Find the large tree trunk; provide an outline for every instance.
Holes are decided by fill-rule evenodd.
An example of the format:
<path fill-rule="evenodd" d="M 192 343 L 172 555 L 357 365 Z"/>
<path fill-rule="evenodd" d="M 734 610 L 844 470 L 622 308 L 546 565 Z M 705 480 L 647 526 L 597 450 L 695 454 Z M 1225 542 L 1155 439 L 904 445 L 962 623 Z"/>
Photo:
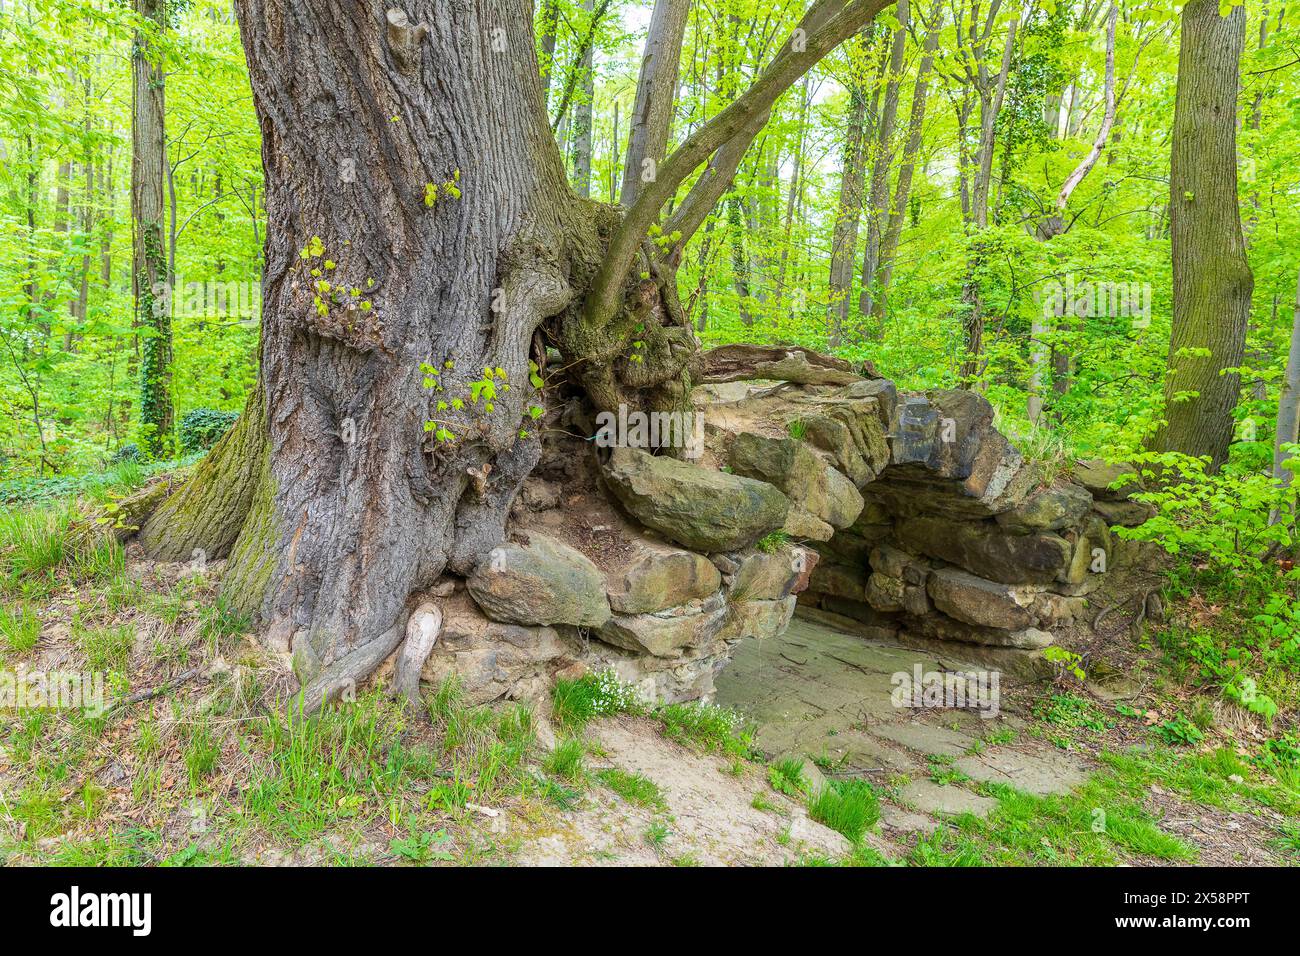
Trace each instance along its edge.
<path fill-rule="evenodd" d="M 164 86 L 165 74 L 149 35 L 142 30 L 136 33 L 132 49 L 133 85 L 132 136 L 133 148 L 132 179 L 132 214 L 134 229 L 133 284 L 136 321 L 142 332 L 141 392 L 140 423 L 145 450 L 154 457 L 162 454 L 172 433 L 173 413 L 171 392 L 172 346 L 166 246 L 164 242 L 164 185 L 166 174 Z M 166 0 L 134 0 L 134 11 L 159 33 L 165 29 Z"/>
<path fill-rule="evenodd" d="M 595 269 L 586 246 L 596 246 L 594 225 L 571 194 L 545 118 L 526 0 L 408 2 L 405 16 L 379 13 L 352 0 L 324 0 L 308 5 L 271 0 L 243 0 L 239 17 L 262 134 L 268 221 L 260 388 L 235 431 L 210 454 L 195 481 L 144 526 L 143 541 L 159 555 L 187 559 L 200 547 L 210 559 L 233 554 L 225 586 L 267 620 L 269 643 L 292 654 L 310 708 L 367 674 L 398 645 L 407 596 L 449 567 L 466 572 L 502 538 L 509 503 L 540 454 L 536 437 L 519 437 L 528 406 L 540 400 L 529 382 L 535 329 L 569 302 L 568 268 Z M 487 379 L 498 384 L 493 407 L 470 401 L 473 383 Z M 339 162 L 355 158 L 356 182 L 340 182 Z"/>
<path fill-rule="evenodd" d="M 540 455 L 528 408 L 544 403 L 529 362 L 545 368 L 544 341 L 559 348 L 567 374 L 598 410 L 683 408 L 701 362 L 694 334 L 677 299 L 672 260 L 646 239 L 671 193 L 708 157 L 743 153 L 775 99 L 880 9 L 880 0 L 819 0 L 805 17 L 806 43 L 787 42 L 746 93 L 686 139 L 626 211 L 578 199 L 571 190 L 543 106 L 528 0 L 407 0 L 404 10 L 382 10 L 350 0 L 236 0 L 263 143 L 268 229 L 259 385 L 239 423 L 140 531 L 154 555 L 174 559 L 230 557 L 222 588 L 266 622 L 268 644 L 291 653 L 310 710 L 367 675 L 398 646 L 411 597 L 446 570 L 466 574 L 502 539 L 510 503 Z M 341 182 L 339 165 L 355 159 L 355 182 Z"/>
<path fill-rule="evenodd" d="M 1254 282 L 1246 255 L 1238 198 L 1236 136 L 1240 60 L 1245 39 L 1245 10 L 1237 6 L 1225 17 L 1219 15 L 1217 0 L 1190 0 L 1182 12 L 1178 82 L 1172 140 L 1170 225 L 1173 275 L 1173 322 L 1165 390 L 1165 423 L 1151 439 L 1152 449 L 1208 457 L 1215 469 L 1226 460 L 1233 431 L 1233 414 L 1240 392 L 1239 376 L 1222 370 L 1241 366 Z"/>

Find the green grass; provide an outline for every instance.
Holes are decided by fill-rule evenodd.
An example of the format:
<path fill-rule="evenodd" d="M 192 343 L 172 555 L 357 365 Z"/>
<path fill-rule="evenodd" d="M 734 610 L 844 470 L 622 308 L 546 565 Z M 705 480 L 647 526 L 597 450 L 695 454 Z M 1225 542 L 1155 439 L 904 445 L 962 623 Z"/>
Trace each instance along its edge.
<path fill-rule="evenodd" d="M 906 860 L 909 865 L 924 867 L 979 867 L 987 864 L 979 846 L 968 837 L 961 835 L 954 835 L 944 830 L 938 830 L 928 836 L 919 837 L 916 845 Z"/>
<path fill-rule="evenodd" d="M 124 624 L 115 626 L 87 627 L 74 627 L 72 638 L 85 657 L 88 670 L 102 672 L 113 671 L 121 673 L 126 671 L 135 637 L 132 627 Z"/>
<path fill-rule="evenodd" d="M 16 603 L 12 605 L 0 604 L 0 635 L 3 639 L 5 648 L 17 652 L 24 652 L 33 648 L 40 639 L 40 622 L 35 613 L 24 603 Z"/>
<path fill-rule="evenodd" d="M 743 730 L 741 718 L 734 711 L 714 705 L 696 703 L 669 704 L 657 710 L 654 715 L 660 723 L 665 736 L 680 743 L 691 744 L 707 750 L 719 751 L 737 756 L 748 756 L 752 748 L 750 735 Z"/>
<path fill-rule="evenodd" d="M 191 789 L 197 789 L 200 783 L 216 769 L 221 755 L 221 745 L 207 721 L 202 721 L 191 729 L 184 753 L 184 759 Z"/>
<path fill-rule="evenodd" d="M 390 768 L 389 756 L 398 743 L 403 724 L 399 707 L 376 693 L 361 695 L 354 704 L 324 711 L 316 716 L 273 711 L 260 726 L 260 742 L 269 752 L 269 764 L 263 768 L 261 778 L 247 791 L 242 804 L 248 815 L 271 833 L 301 841 L 318 835 L 331 826 L 346 821 L 366 821 L 376 816 L 383 804 L 383 797 L 392 790 L 395 775 Z"/>
<path fill-rule="evenodd" d="M 652 820 L 644 834 L 645 841 L 657 852 L 661 851 L 670 832 L 666 824 L 659 820 Z"/>
<path fill-rule="evenodd" d="M 69 501 L 60 501 L 48 505 L 0 509 L 0 571 L 12 584 L 24 578 L 47 574 L 60 566 L 70 551 L 69 543 L 74 521 L 78 514 L 75 504 Z"/>
<path fill-rule="evenodd" d="M 1102 755 L 1112 768 L 1095 774 L 1072 794 L 1039 796 L 1025 794 L 1001 784 L 985 784 L 981 791 L 999 800 L 998 807 L 983 820 L 967 814 L 954 819 L 961 833 L 983 846 L 983 853 L 994 865 L 1072 865 L 1113 866 L 1135 857 L 1177 862 L 1194 862 L 1198 856 L 1194 847 L 1160 829 L 1158 820 L 1144 807 L 1153 768 L 1131 758 Z"/>
<path fill-rule="evenodd" d="M 557 744 L 555 748 L 543 761 L 543 768 L 549 773 L 569 783 L 579 783 L 586 777 L 585 761 L 586 755 L 586 746 L 580 738 L 569 738 Z"/>
<path fill-rule="evenodd" d="M 200 635 L 215 650 L 222 640 L 237 637 L 251 629 L 251 619 L 249 615 L 235 608 L 224 595 L 219 595 L 214 604 L 203 607 L 200 616 Z"/>
<path fill-rule="evenodd" d="M 649 807 L 662 807 L 666 804 L 659 786 L 647 777 L 639 773 L 626 771 L 618 768 L 609 768 L 597 772 L 597 778 L 627 802 L 638 806 Z"/>
<path fill-rule="evenodd" d="M 808 801 L 808 811 L 811 818 L 841 833 L 855 844 L 860 842 L 868 829 L 878 821 L 880 813 L 879 801 L 874 789 L 867 781 L 849 778 L 841 780 L 832 781 Z"/>
<path fill-rule="evenodd" d="M 594 718 L 625 713 L 642 713 L 644 709 L 630 686 L 621 682 L 611 669 L 595 674 L 587 674 L 578 679 L 557 681 L 553 693 L 553 715 L 558 722 L 570 728 L 581 727 Z"/>

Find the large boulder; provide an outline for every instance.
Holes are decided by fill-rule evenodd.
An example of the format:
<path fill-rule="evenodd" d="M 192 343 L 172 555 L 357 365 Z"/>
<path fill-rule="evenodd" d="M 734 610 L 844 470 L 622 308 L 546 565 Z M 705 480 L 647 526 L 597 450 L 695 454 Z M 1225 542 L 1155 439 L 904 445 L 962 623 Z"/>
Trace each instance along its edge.
<path fill-rule="evenodd" d="M 728 609 L 724 596 L 720 593 L 701 601 L 692 601 L 685 605 L 653 613 L 630 615 L 614 614 L 598 632 L 599 638 L 607 643 L 629 650 L 646 652 L 658 657 L 671 657 L 688 647 L 698 648 L 704 646 L 717 637 L 727 617 Z"/>
<path fill-rule="evenodd" d="M 553 670 L 565 662 L 569 648 L 552 627 L 530 627 L 492 621 L 462 593 L 438 601 L 444 613 L 443 629 L 422 669 L 421 680 L 428 686 L 436 687 L 454 675 L 467 701 L 475 706 L 505 697 L 512 699 L 538 699 L 548 696 Z"/>
<path fill-rule="evenodd" d="M 809 587 L 812 592 L 860 601 L 865 601 L 869 573 L 861 567 L 820 562 L 813 570 Z"/>
<path fill-rule="evenodd" d="M 744 549 L 766 535 L 783 527 L 790 502 L 777 488 L 765 482 L 705 468 L 666 457 L 655 457 L 634 448 L 614 448 L 604 472 L 608 486 L 627 511 L 644 525 L 689 548 L 709 552 L 721 552 Z"/>
<path fill-rule="evenodd" d="M 1068 568 L 1074 550 L 1068 541 L 1055 533 L 1011 534 L 991 522 L 962 522 L 940 517 L 915 517 L 901 521 L 896 529 L 900 543 L 907 551 L 918 553 L 956 565 L 973 574 L 990 580 L 1008 584 L 1045 584 L 1054 580 Z"/>
<path fill-rule="evenodd" d="M 783 548 L 775 553 L 755 551 L 741 557 L 738 569 L 732 577 L 729 593 L 733 601 L 769 601 L 782 600 L 790 596 L 809 570 L 810 558 L 808 550 L 800 548 Z"/>
<path fill-rule="evenodd" d="M 1077 460 L 1072 469 L 1073 478 L 1081 484 L 1098 500 L 1118 501 L 1127 499 L 1132 492 L 1141 490 L 1141 481 L 1134 467 L 1126 464 L 1109 462 L 1099 459 Z"/>
<path fill-rule="evenodd" d="M 1092 507 L 1104 520 L 1108 526 L 1137 527 L 1157 514 L 1155 506 L 1149 503 L 1125 499 L 1123 500 L 1097 500 Z"/>
<path fill-rule="evenodd" d="M 718 635 L 722 640 L 735 641 L 745 638 L 763 639 L 773 637 L 783 632 L 789 624 L 795 610 L 797 598 L 792 595 L 782 599 L 772 600 L 748 600 L 730 604 L 724 624 Z"/>
<path fill-rule="evenodd" d="M 1058 531 L 1066 528 L 1077 527 L 1093 505 L 1093 498 L 1086 488 L 1072 482 L 1062 482 L 1034 493 L 1010 510 L 996 515 L 998 524 L 1010 531 L 1025 533 L 1040 531 Z"/>
<path fill-rule="evenodd" d="M 652 613 L 707 597 L 721 589 L 721 576 L 714 564 L 702 555 L 692 552 L 641 542 L 643 554 L 621 573 L 610 574 L 608 596 L 613 611 L 623 614 Z"/>
<path fill-rule="evenodd" d="M 801 441 L 791 438 L 770 438 L 748 432 L 735 435 L 728 450 L 728 461 L 734 473 L 766 482 L 778 488 L 794 503 L 834 528 L 843 529 L 853 524 L 863 510 L 864 500 L 854 483 L 837 469 L 826 464 Z"/>
<path fill-rule="evenodd" d="M 931 573 L 928 584 L 928 592 L 936 608 L 953 618 L 970 624 L 1012 631 L 1024 629 L 1036 624 L 1031 608 L 1036 597 L 1033 591 L 987 580 L 954 568 L 942 568 Z"/>
<path fill-rule="evenodd" d="M 505 543 L 493 549 L 468 578 L 468 592 L 492 620 L 524 625 L 572 624 L 576 626 L 599 627 L 609 619 L 611 613 L 604 579 L 593 563 L 580 552 L 546 535 L 530 532 L 527 544 Z"/>
<path fill-rule="evenodd" d="M 952 390 L 907 396 L 899 414 L 898 424 L 891 438 L 892 463 L 867 492 L 897 515 L 943 515 L 966 520 L 991 516 L 1015 507 L 1031 490 L 1036 477 L 1021 455 L 993 426 L 993 409 L 983 397 L 971 392 Z"/>

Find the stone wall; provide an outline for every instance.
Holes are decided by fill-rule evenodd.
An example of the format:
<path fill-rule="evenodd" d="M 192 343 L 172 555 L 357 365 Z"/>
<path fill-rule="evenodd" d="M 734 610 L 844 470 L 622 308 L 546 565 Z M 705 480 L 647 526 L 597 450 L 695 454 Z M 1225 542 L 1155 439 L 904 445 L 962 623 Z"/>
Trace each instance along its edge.
<path fill-rule="evenodd" d="M 444 628 L 421 673 L 431 683 L 455 671 L 473 702 L 543 696 L 556 678 L 611 667 L 655 701 L 707 698 L 737 641 L 780 634 L 795 612 L 832 616 L 866 637 L 906 643 L 950 642 L 1008 665 L 1035 661 L 1063 628 L 1080 618 L 1106 575 L 1137 560 L 1136 546 L 1118 540 L 1109 527 L 1145 521 L 1145 507 L 1127 499 L 1127 489 L 1110 490 L 1120 472 L 1088 463 L 1054 474 L 1027 460 L 992 426 L 993 410 L 981 396 L 957 390 L 900 396 L 887 379 L 850 377 L 845 385 L 733 383 L 697 389 L 697 404 L 708 416 L 703 457 L 689 462 L 625 447 L 602 451 L 575 434 L 595 434 L 575 404 L 551 434 L 540 470 L 524 484 L 503 543 L 486 557 L 469 578 L 440 580 L 428 597 L 444 609 Z"/>

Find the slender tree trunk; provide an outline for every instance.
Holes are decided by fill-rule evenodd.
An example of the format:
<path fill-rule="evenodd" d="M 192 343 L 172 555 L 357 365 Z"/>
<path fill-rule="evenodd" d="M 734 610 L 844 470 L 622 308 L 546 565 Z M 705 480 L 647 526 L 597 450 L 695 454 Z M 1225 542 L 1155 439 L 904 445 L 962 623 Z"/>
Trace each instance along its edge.
<path fill-rule="evenodd" d="M 882 233 L 886 229 L 889 203 L 889 176 L 893 158 L 892 143 L 896 122 L 900 83 L 903 70 L 909 15 L 909 0 L 897 0 L 896 11 L 899 25 L 894 34 L 883 101 L 876 128 L 876 147 L 873 161 L 870 195 L 866 210 L 867 237 L 862 270 L 862 283 L 859 301 L 859 311 L 865 318 L 873 314 Z"/>
<path fill-rule="evenodd" d="M 942 0 L 936 0 L 929 23 L 929 28 L 917 74 L 909 119 L 907 140 L 905 144 L 892 204 L 880 251 L 878 275 L 879 293 L 873 302 L 873 316 L 882 330 L 888 305 L 888 293 L 893 277 L 894 263 L 908 207 L 916 159 L 922 144 L 927 104 L 929 75 L 932 69 L 942 23 Z"/>
<path fill-rule="evenodd" d="M 1273 466 L 1273 476 L 1283 484 L 1289 485 L 1294 477 L 1291 469 L 1283 466 L 1292 457 L 1283 447 L 1300 442 L 1300 283 L 1298 283 L 1293 316 L 1293 321 L 1287 365 L 1279 396 L 1279 404 L 1276 426 Z"/>
<path fill-rule="evenodd" d="M 172 365 L 172 344 L 166 246 L 164 242 L 164 186 L 166 179 L 164 72 L 147 31 L 137 31 L 133 44 L 132 181 L 132 216 L 134 232 L 133 284 L 136 319 L 142 335 L 141 398 L 139 417 L 144 448 L 150 455 L 160 456 L 169 445 L 173 422 L 171 387 Z M 166 0 L 133 0 L 136 14 L 148 21 L 149 28 L 160 33 L 165 29 Z"/>
<path fill-rule="evenodd" d="M 775 298 L 779 308 L 784 296 L 788 271 L 790 245 L 797 200 L 802 184 L 807 111 L 810 101 L 810 80 L 806 76 L 801 91 L 800 124 L 794 154 L 792 173 L 787 193 L 783 226 L 783 238 L 777 273 Z"/>
<path fill-rule="evenodd" d="M 540 70 L 543 101 L 549 105 L 549 92 L 554 71 L 554 61 L 558 27 L 559 10 L 558 6 L 559 0 L 543 0 L 540 44 L 541 48 L 541 57 Z"/>
<path fill-rule="evenodd" d="M 867 107 L 866 84 L 869 78 L 864 76 L 855 81 L 849 90 L 850 102 L 839 195 L 832 237 L 829 284 L 830 310 L 829 348 L 838 348 L 848 319 L 859 224 L 861 216 L 865 178 L 865 126 Z M 795 191 L 792 183 L 787 220 L 792 220 Z"/>
<path fill-rule="evenodd" d="M 587 48 L 577 68 L 580 72 L 579 87 L 579 100 L 574 108 L 572 163 L 572 186 L 580 196 L 589 197 L 591 186 L 592 140 L 594 85 L 594 42 Z M 583 7 L 591 18 L 594 9 L 595 0 L 584 0 Z"/>
<path fill-rule="evenodd" d="M 1227 17 L 1220 16 L 1216 0 L 1189 0 L 1182 13 L 1178 82 L 1172 140 L 1171 181 L 1171 244 L 1173 275 L 1173 318 L 1165 396 L 1165 423 L 1150 440 L 1152 449 L 1208 457 L 1214 469 L 1226 460 L 1233 432 L 1233 412 L 1239 398 L 1240 376 L 1222 370 L 1241 366 L 1254 281 L 1246 255 L 1238 198 L 1236 136 L 1240 62 L 1245 40 L 1245 10 L 1236 6 Z"/>
<path fill-rule="evenodd" d="M 657 177 L 657 168 L 664 158 L 670 131 L 677 84 L 681 49 L 691 0 L 656 0 L 642 61 L 636 96 L 630 119 L 629 141 L 620 202 L 628 208 L 633 204 L 643 185 Z"/>
<path fill-rule="evenodd" d="M 1105 105 L 1100 127 L 1090 150 L 1066 179 L 1058 195 L 1054 215 L 1039 225 L 1036 235 L 1040 241 L 1047 242 L 1066 231 L 1065 213 L 1071 196 L 1093 169 L 1110 140 L 1115 123 L 1118 103 L 1115 70 L 1115 49 L 1119 3 L 1112 3 L 1107 19 L 1106 51 L 1104 73 Z M 1030 421 L 1037 425 L 1042 417 L 1043 395 L 1049 355 L 1053 365 L 1053 388 L 1057 394 L 1064 394 L 1069 388 L 1071 358 L 1058 343 L 1047 349 L 1045 341 L 1055 331 L 1052 320 L 1061 317 L 1050 316 L 1044 311 L 1035 314 L 1030 354 L 1031 374 L 1027 412 Z"/>
<path fill-rule="evenodd" d="M 973 226 L 967 271 L 962 296 L 964 341 L 966 356 L 961 368 L 962 378 L 971 379 L 978 375 L 983 351 L 984 307 L 982 277 L 986 256 L 984 232 L 988 226 L 990 190 L 997 118 L 1001 111 L 1011 66 L 1018 20 L 1014 18 L 1009 24 L 999 71 L 995 80 L 989 81 L 981 67 L 980 106 L 980 140 L 971 192 L 971 215 Z"/>

